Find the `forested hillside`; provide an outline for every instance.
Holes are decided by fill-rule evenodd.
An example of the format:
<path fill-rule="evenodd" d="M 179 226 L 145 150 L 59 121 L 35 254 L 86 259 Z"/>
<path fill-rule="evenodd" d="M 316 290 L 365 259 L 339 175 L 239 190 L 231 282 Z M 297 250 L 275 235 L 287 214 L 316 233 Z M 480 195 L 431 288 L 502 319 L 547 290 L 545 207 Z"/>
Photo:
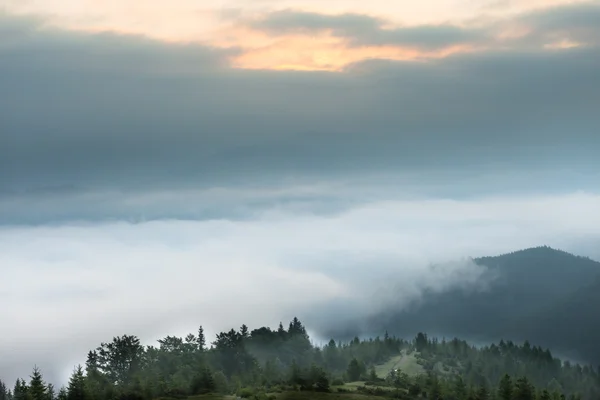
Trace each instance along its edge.
<path fill-rule="evenodd" d="M 597 400 L 600 395 L 600 372 L 592 367 L 563 363 L 548 350 L 529 344 L 518 345 L 509 341 L 479 348 L 457 339 L 447 341 L 429 338 L 421 332 L 410 342 L 387 334 L 367 340 L 354 339 L 345 343 L 332 340 L 323 347 L 313 346 L 302 323 L 296 317 L 285 330 L 282 324 L 275 330 L 265 327 L 251 330 L 246 326 L 219 333 L 211 345 L 207 346 L 203 329 L 184 338 L 169 336 L 158 341 L 158 346 L 141 346 L 139 338 L 129 335 L 116 337 L 88 353 L 85 365 L 76 367 L 67 385 L 59 390 L 44 382 L 43 373 L 36 366 L 30 377 L 19 379 L 14 385 L 0 384 L 0 400 L 147 400 L 163 398 L 184 399 L 194 395 L 198 398 L 223 398 L 233 396 L 257 399 L 330 398 L 364 399 L 373 398 L 480 400 L 551 400 L 570 399 Z"/>
<path fill-rule="evenodd" d="M 467 291 L 459 289 L 440 294 L 426 293 L 423 302 L 391 316 L 387 312 L 372 319 L 368 324 L 379 331 L 386 329 L 403 337 L 414 334 L 416 328 L 439 335 L 456 336 L 479 342 L 496 342 L 503 338 L 521 341 L 528 339 L 573 358 L 600 365 L 600 342 L 594 338 L 600 327 L 600 313 L 594 311 L 600 300 L 600 263 L 584 257 L 580 257 L 544 246 L 515 252 L 499 256 L 474 259 L 477 264 L 490 268 L 494 277 L 487 291 Z M 334 330 L 327 334 L 336 335 L 343 333 Z"/>

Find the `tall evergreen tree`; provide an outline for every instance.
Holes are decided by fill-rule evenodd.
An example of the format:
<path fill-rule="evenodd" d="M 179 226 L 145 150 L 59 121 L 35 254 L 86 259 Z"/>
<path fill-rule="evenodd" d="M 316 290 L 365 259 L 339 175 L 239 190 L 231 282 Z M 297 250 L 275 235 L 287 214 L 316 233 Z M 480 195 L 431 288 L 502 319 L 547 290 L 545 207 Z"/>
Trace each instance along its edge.
<path fill-rule="evenodd" d="M 499 384 L 498 389 L 498 396 L 500 400 L 513 400 L 513 383 L 511 377 L 507 374 L 505 374 L 502 378 Z"/>
<path fill-rule="evenodd" d="M 15 383 L 13 391 L 13 396 L 14 400 L 29 400 L 29 389 L 26 382 L 22 379 L 18 378 Z"/>
<path fill-rule="evenodd" d="M 285 337 L 287 332 L 286 331 L 283 326 L 282 322 L 280 322 L 278 328 L 277 332 L 280 338 L 284 338 Z"/>
<path fill-rule="evenodd" d="M 8 400 L 8 394 L 9 390 L 6 386 L 2 380 L 0 380 L 0 400 Z"/>
<path fill-rule="evenodd" d="M 478 388 L 478 389 L 475 396 L 477 400 L 487 400 L 490 398 L 490 394 L 486 386 L 483 385 Z"/>
<path fill-rule="evenodd" d="M 47 383 L 47 400 L 55 400 L 56 396 L 56 393 L 53 385 L 49 383 L 48 385 Z"/>
<path fill-rule="evenodd" d="M 45 383 L 43 380 L 42 374 L 40 370 L 37 366 L 34 366 L 33 372 L 30 377 L 29 390 L 29 396 L 30 400 L 47 400 L 47 388 Z"/>
<path fill-rule="evenodd" d="M 249 337 L 249 328 L 244 324 L 243 324 L 240 329 L 240 335 L 242 339 L 248 339 Z"/>
<path fill-rule="evenodd" d="M 539 400 L 552 400 L 551 397 L 550 393 L 548 390 L 544 389 L 538 396 Z"/>
<path fill-rule="evenodd" d="M 197 339 L 198 343 L 198 347 L 200 351 L 204 351 L 206 348 L 206 340 L 204 331 L 203 326 L 200 326 L 198 330 L 198 335 Z"/>
<path fill-rule="evenodd" d="M 427 348 L 428 344 L 428 340 L 427 335 L 421 332 L 419 332 L 415 338 L 415 342 L 416 350 L 420 352 L 424 351 Z"/>
<path fill-rule="evenodd" d="M 357 381 L 360 379 L 362 372 L 363 374 L 361 363 L 355 358 L 353 358 L 350 362 L 347 368 L 347 372 L 348 378 L 351 381 Z"/>
<path fill-rule="evenodd" d="M 75 369 L 73 373 L 70 378 L 67 389 L 67 400 L 87 400 L 86 385 L 85 378 L 82 366 L 78 365 Z"/>
<path fill-rule="evenodd" d="M 467 386 L 462 377 L 458 376 L 455 380 L 453 389 L 454 395 L 457 400 L 466 400 L 468 391 Z"/>
<path fill-rule="evenodd" d="M 514 394 L 513 395 L 513 400 L 535 400 L 535 391 L 533 387 L 529 381 L 526 377 L 521 377 L 516 381 Z"/>

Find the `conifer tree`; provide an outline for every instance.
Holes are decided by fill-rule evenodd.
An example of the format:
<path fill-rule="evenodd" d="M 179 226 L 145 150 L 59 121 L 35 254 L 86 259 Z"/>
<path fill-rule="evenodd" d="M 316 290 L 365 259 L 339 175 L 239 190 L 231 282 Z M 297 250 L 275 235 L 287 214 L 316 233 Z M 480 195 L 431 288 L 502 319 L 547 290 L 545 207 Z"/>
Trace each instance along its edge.
<path fill-rule="evenodd" d="M 4 382 L 0 380 L 0 400 L 8 400 L 8 389 L 4 383 Z"/>
<path fill-rule="evenodd" d="M 513 396 L 513 400 L 535 400 L 535 393 L 534 389 L 529 381 L 526 377 L 522 377 L 517 380 L 515 386 L 515 390 Z"/>
<path fill-rule="evenodd" d="M 53 385 L 52 384 L 48 384 L 47 387 L 47 400 L 55 400 L 56 396 L 55 390 Z"/>
<path fill-rule="evenodd" d="M 30 400 L 47 400 L 47 388 L 42 376 L 40 369 L 36 366 L 34 366 L 33 372 L 30 378 L 29 390 L 28 391 L 29 396 L 28 396 Z"/>
<path fill-rule="evenodd" d="M 85 378 L 82 366 L 78 365 L 75 369 L 69 381 L 67 391 L 67 400 L 87 400 L 86 392 L 85 387 Z"/>
<path fill-rule="evenodd" d="M 206 347 L 206 340 L 204 331 L 203 326 L 200 326 L 198 331 L 198 335 L 197 339 L 198 347 L 200 351 L 204 351 Z"/>
<path fill-rule="evenodd" d="M 15 381 L 15 385 L 13 391 L 13 399 L 16 400 L 28 400 L 29 395 L 28 390 L 29 389 L 26 383 L 23 379 L 19 378 Z"/>
<path fill-rule="evenodd" d="M 513 385 L 511 377 L 507 374 L 505 374 L 502 378 L 499 384 L 498 391 L 498 396 L 500 400 L 512 400 L 513 394 Z"/>

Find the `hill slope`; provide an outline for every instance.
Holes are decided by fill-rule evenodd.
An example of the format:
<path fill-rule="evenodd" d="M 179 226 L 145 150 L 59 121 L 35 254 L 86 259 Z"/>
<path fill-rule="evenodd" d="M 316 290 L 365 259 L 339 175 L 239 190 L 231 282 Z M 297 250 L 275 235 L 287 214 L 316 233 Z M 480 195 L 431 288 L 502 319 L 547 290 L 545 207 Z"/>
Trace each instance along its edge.
<path fill-rule="evenodd" d="M 382 315 L 372 319 L 372 325 L 375 330 L 386 329 L 399 335 L 411 335 L 420 330 L 444 336 L 457 336 L 484 342 L 495 341 L 505 338 L 521 341 L 528 339 L 545 346 L 550 346 L 566 355 L 583 359 L 587 361 L 600 362 L 600 345 L 593 337 L 600 327 L 600 312 L 595 311 L 594 304 L 600 304 L 600 263 L 587 258 L 577 256 L 544 246 L 492 257 L 485 257 L 474 260 L 477 264 L 486 266 L 497 274 L 497 278 L 486 292 L 466 292 L 459 289 L 440 294 L 426 296 L 425 301 L 410 309 L 393 316 Z"/>

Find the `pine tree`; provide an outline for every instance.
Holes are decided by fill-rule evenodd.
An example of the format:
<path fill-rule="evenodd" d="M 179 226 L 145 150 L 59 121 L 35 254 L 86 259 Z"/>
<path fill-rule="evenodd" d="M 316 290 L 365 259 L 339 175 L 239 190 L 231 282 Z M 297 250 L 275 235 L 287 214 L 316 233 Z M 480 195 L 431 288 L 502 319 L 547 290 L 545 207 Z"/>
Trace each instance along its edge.
<path fill-rule="evenodd" d="M 85 387 L 85 378 L 82 366 L 78 365 L 70 378 L 67 390 L 67 400 L 87 400 L 86 392 Z"/>
<path fill-rule="evenodd" d="M 515 385 L 515 389 L 513 397 L 513 400 L 535 400 L 535 391 L 533 387 L 526 377 L 522 377 L 517 380 Z"/>
<path fill-rule="evenodd" d="M 199 327 L 198 335 L 197 339 L 198 347 L 200 351 L 204 351 L 206 346 L 206 340 L 204 330 L 202 326 Z"/>
<path fill-rule="evenodd" d="M 476 393 L 476 396 L 477 400 L 487 400 L 490 398 L 490 394 L 486 386 L 482 385 L 483 386 L 480 386 Z"/>
<path fill-rule="evenodd" d="M 420 352 L 424 351 L 427 348 L 428 344 L 428 340 L 427 335 L 421 332 L 419 332 L 416 337 L 415 340 L 415 346 L 417 351 Z"/>
<path fill-rule="evenodd" d="M 215 390 L 216 392 L 222 394 L 228 394 L 229 392 L 229 382 L 227 378 L 223 372 L 222 371 L 218 371 L 214 374 Z"/>
<path fill-rule="evenodd" d="M 47 387 L 47 400 L 55 400 L 56 396 L 55 390 L 53 385 L 52 384 L 48 384 Z"/>
<path fill-rule="evenodd" d="M 85 393 L 87 393 L 88 400 L 103 400 L 107 397 L 106 388 L 108 387 L 106 378 L 99 369 L 98 362 L 98 355 L 96 351 L 90 351 L 88 354 L 85 366 Z"/>
<path fill-rule="evenodd" d="M 245 339 L 249 338 L 249 331 L 248 327 L 244 324 L 243 324 L 240 329 L 240 334 L 243 339 Z"/>
<path fill-rule="evenodd" d="M 0 379 L 0 400 L 8 400 L 8 389 L 4 383 Z"/>
<path fill-rule="evenodd" d="M 375 382 L 378 380 L 378 377 L 375 369 L 374 366 L 371 366 L 369 374 L 369 377 L 370 381 Z"/>
<path fill-rule="evenodd" d="M 437 375 L 433 374 L 429 374 L 428 378 L 429 388 L 429 394 L 428 392 L 429 397 L 433 400 L 437 400 L 441 398 L 441 386 L 438 378 Z"/>
<path fill-rule="evenodd" d="M 289 383 L 293 385 L 297 384 L 300 382 L 301 378 L 301 373 L 300 369 L 295 360 L 292 360 L 292 363 L 290 367 Z"/>
<path fill-rule="evenodd" d="M 511 377 L 507 374 L 505 374 L 502 378 L 499 384 L 498 391 L 498 396 L 500 400 L 512 400 L 513 394 L 513 385 Z"/>
<path fill-rule="evenodd" d="M 278 328 L 277 332 L 280 337 L 283 338 L 285 337 L 287 332 L 286 331 L 283 326 L 282 322 L 280 322 Z"/>
<path fill-rule="evenodd" d="M 454 384 L 454 394 L 457 400 L 465 400 L 467 396 L 467 388 L 466 384 L 461 376 L 458 376 L 455 381 Z"/>
<path fill-rule="evenodd" d="M 59 391 L 57 395 L 57 400 L 68 400 L 68 396 L 66 388 L 63 385 Z"/>
<path fill-rule="evenodd" d="M 544 389 L 540 394 L 539 396 L 539 400 L 551 400 L 551 398 L 550 394 L 548 390 Z"/>
<path fill-rule="evenodd" d="M 191 385 L 190 390 L 194 395 L 207 393 L 216 391 L 216 385 L 214 377 L 209 367 L 205 367 L 193 378 Z"/>
<path fill-rule="evenodd" d="M 23 379 L 19 378 L 15 381 L 15 385 L 13 391 L 13 396 L 14 400 L 28 400 L 29 395 L 28 393 L 29 389 L 26 383 Z"/>
<path fill-rule="evenodd" d="M 47 400 L 47 388 L 42 376 L 40 369 L 36 366 L 34 366 L 33 372 L 30 377 L 29 392 L 29 398 L 32 400 Z"/>
<path fill-rule="evenodd" d="M 359 380 L 361 376 L 361 366 L 359 362 L 356 358 L 353 358 L 350 362 L 347 368 L 347 372 L 348 378 L 350 381 L 354 382 Z"/>

